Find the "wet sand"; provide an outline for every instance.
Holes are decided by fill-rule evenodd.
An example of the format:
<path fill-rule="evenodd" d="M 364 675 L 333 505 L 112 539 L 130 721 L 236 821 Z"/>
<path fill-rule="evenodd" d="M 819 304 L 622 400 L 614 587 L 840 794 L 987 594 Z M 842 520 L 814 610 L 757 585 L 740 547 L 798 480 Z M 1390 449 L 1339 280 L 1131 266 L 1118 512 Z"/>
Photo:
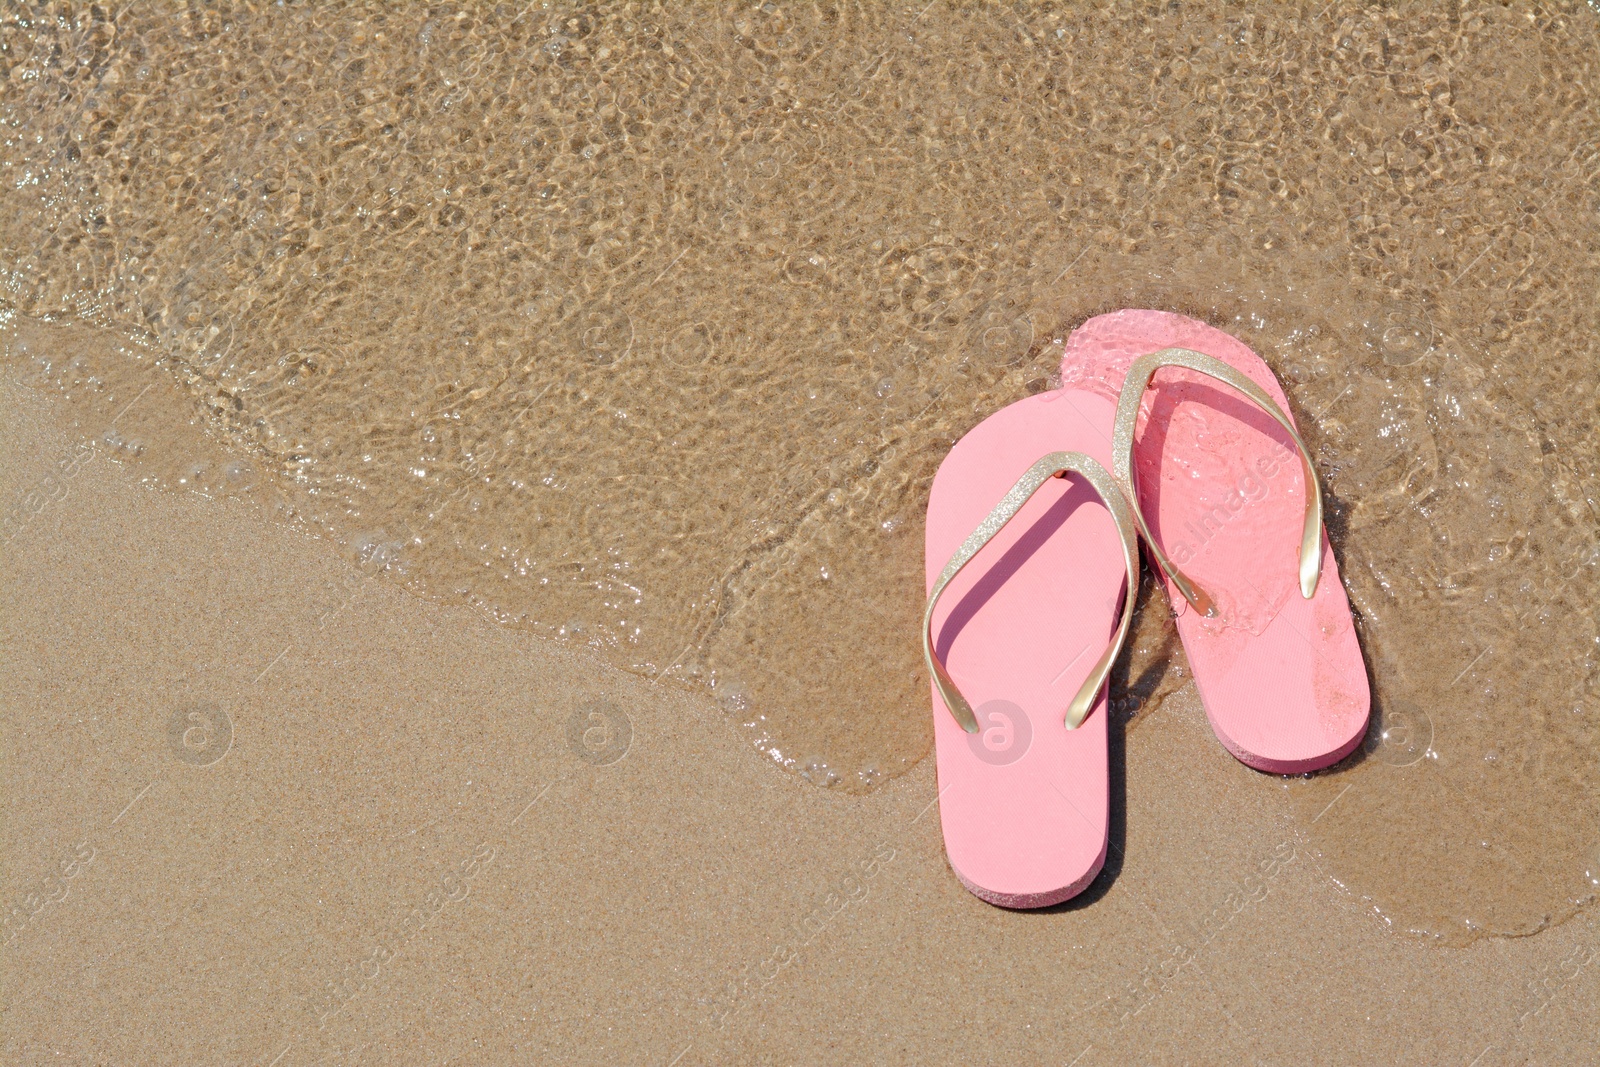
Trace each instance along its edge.
<path fill-rule="evenodd" d="M 178 20 L 155 8 L 6 21 L 4 276 L 10 370 L 97 413 L 152 385 L 111 446 L 154 484 L 254 498 L 266 513 L 321 532 L 420 595 L 476 606 L 508 625 L 581 646 L 653 680 L 715 694 L 763 758 L 827 788 L 863 793 L 917 765 L 929 745 L 925 682 L 915 646 L 922 512 L 929 477 L 948 444 L 995 407 L 1053 384 L 1075 323 L 1122 305 L 1183 311 L 1238 334 L 1274 366 L 1322 465 L 1331 526 L 1377 694 L 1376 739 L 1400 746 L 1357 774 L 1364 817 L 1318 824 L 1338 875 L 1403 931 L 1455 943 L 1560 923 L 1595 894 L 1592 853 L 1600 844 L 1600 648 L 1594 383 L 1596 194 L 1595 15 L 1579 5 L 1527 14 L 1495 6 L 1223 11 L 1197 6 L 996 12 L 765 8 L 721 22 L 685 12 L 499 10 L 453 17 L 353 6 L 223 10 Z M 1150 597 L 1113 699 L 1131 728 L 1185 679 L 1181 653 Z M 1435 771 L 1418 786 L 1378 768 L 1416 757 Z M 1327 775 L 1303 817 L 1348 783 Z"/>
<path fill-rule="evenodd" d="M 1578 1026 L 1596 1020 L 1590 907 L 1600 886 L 1597 16 L 1583 5 L 986 10 L 766 6 L 725 16 L 507 6 L 467 14 L 376 7 L 157 9 L 0 17 L 6 1033 L 15 1055 L 168 1059 L 191 1054 L 122 1037 L 140 1019 L 201 1003 L 216 1027 L 166 1028 L 193 1056 L 506 1058 L 472 1042 L 516 1041 L 563 1060 L 792 1058 L 828 1039 L 841 1059 L 939 1058 L 943 1049 L 1180 1060 L 1195 1048 L 1283 1048 L 1317 1063 L 1332 1054 L 1304 1019 L 1340 1020 L 1357 1060 L 1584 1061 Z M 1276 780 L 1228 764 L 1210 737 L 1159 595 L 1145 585 L 1132 650 L 1112 676 L 1126 794 L 1110 871 L 1085 901 L 1052 917 L 990 912 L 963 897 L 938 842 L 925 679 L 916 648 L 926 483 L 950 442 L 999 405 L 1059 383 L 1072 327 L 1120 306 L 1200 317 L 1246 340 L 1281 379 L 1323 473 L 1330 522 L 1376 697 L 1369 743 L 1344 765 L 1308 779 Z M 833 890 L 850 900 L 819 934 L 809 910 Z"/>

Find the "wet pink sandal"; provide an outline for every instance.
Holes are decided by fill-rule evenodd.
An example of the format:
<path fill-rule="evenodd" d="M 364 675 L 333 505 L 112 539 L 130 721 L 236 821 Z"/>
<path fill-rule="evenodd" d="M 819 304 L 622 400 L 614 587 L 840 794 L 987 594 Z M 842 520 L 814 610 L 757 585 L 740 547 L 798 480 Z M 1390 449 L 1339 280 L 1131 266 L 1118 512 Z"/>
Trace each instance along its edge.
<path fill-rule="evenodd" d="M 940 813 L 948 860 L 964 885 L 984 901 L 1011 908 L 1041 907 L 1067 899 L 1089 886 L 1106 858 L 1109 802 L 1105 680 L 1127 634 L 1138 571 L 1137 537 L 1125 498 L 1108 472 L 1113 407 L 1109 400 L 1084 392 L 1057 392 L 1029 397 L 994 413 L 959 440 L 941 465 L 931 487 L 926 530 L 928 601 L 923 623 L 924 653 L 932 676 Z"/>
<path fill-rule="evenodd" d="M 1241 762 L 1264 771 L 1296 774 L 1334 764 L 1361 743 L 1371 702 L 1368 680 L 1337 565 L 1322 527 L 1320 489 L 1312 461 L 1288 413 L 1288 401 L 1268 366 L 1242 342 L 1203 323 L 1172 313 L 1132 310 L 1095 317 L 1072 333 L 1063 356 L 1063 382 L 1119 397 L 1113 469 L 1126 490 L 1152 556 L 1163 571 L 1200 696 L 1216 736 Z"/>

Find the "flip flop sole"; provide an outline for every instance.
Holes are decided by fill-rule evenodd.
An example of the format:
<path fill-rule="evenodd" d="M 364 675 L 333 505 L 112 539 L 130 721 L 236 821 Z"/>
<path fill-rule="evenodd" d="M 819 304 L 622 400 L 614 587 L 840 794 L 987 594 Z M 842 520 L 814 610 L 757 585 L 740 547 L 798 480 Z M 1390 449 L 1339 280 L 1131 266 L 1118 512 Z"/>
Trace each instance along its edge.
<path fill-rule="evenodd" d="M 979 733 L 965 732 L 932 689 L 941 821 L 948 857 L 963 885 L 984 901 L 1011 908 L 1038 908 L 1067 899 L 1090 885 L 1106 856 L 1109 801 L 1105 693 L 1076 730 L 1065 729 L 1062 716 L 1111 639 L 1126 579 L 1116 523 L 1093 489 L 1080 478 L 1050 480 L 946 588 L 933 618 L 934 645 L 979 719 Z M 944 459 L 930 490 L 926 538 L 927 581 L 930 591 L 945 564 L 1030 464 L 1051 451 L 1080 451 L 1108 465 L 1114 406 L 1098 395 L 1058 392 L 1033 396 L 998 411 L 968 432 Z"/>
<path fill-rule="evenodd" d="M 1134 452 L 1141 506 L 1149 526 L 1175 564 L 1218 603 L 1218 617 L 1203 618 L 1168 584 L 1179 631 L 1214 732 L 1226 748 L 1245 764 L 1272 773 L 1300 773 L 1329 766 L 1353 751 L 1365 733 L 1371 701 L 1367 674 L 1334 555 L 1323 533 L 1321 579 L 1311 600 L 1299 593 L 1297 563 L 1306 484 L 1292 439 L 1272 418 L 1227 385 L 1183 368 L 1159 370 L 1143 401 Z M 1167 346 L 1193 349 L 1225 361 L 1261 386 L 1287 414 L 1290 406 L 1270 368 L 1240 340 L 1204 323 L 1165 311 L 1128 310 L 1095 317 L 1071 333 L 1063 357 L 1063 381 L 1105 396 L 1116 396 L 1134 359 Z"/>

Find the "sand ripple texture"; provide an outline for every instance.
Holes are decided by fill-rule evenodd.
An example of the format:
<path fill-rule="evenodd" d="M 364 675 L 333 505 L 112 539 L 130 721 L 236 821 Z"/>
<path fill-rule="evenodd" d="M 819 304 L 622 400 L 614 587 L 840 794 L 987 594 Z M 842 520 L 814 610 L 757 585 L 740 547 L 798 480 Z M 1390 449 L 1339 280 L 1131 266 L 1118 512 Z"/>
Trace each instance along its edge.
<path fill-rule="evenodd" d="M 927 682 L 918 656 L 922 511 L 933 470 L 954 439 L 998 406 L 1052 385 L 1066 333 L 1088 315 L 1130 305 L 1183 311 L 1236 333 L 1279 373 L 1326 476 L 1330 517 L 1381 707 L 1367 749 L 1338 772 L 1281 784 L 1331 873 L 1397 928 L 1448 940 L 1529 931 L 1573 913 L 1600 885 L 1600 647 L 1597 643 L 1596 265 L 1600 252 L 1600 38 L 1583 4 L 1367 6 L 1317 1 L 1242 13 L 1216 5 L 672 5 L 44 5 L 8 8 L 0 28 L 0 279 L 9 378 L 69 396 L 86 430 L 151 483 L 252 496 L 427 596 L 474 602 L 508 623 L 591 646 L 610 663 L 715 693 L 764 757 L 835 789 L 864 790 L 924 756 L 930 743 Z M 1114 712 L 1130 732 L 1187 673 L 1159 598 L 1146 596 L 1135 647 L 1116 677 Z"/>

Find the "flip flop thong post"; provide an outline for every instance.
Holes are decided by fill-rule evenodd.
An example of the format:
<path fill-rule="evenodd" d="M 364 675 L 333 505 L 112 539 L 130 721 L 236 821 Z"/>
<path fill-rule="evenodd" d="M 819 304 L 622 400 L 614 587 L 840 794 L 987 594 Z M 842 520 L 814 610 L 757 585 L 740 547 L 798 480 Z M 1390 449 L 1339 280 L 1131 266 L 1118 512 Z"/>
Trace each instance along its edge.
<path fill-rule="evenodd" d="M 1105 679 L 1127 633 L 1138 564 L 1133 516 L 1109 471 L 1113 406 L 1102 396 L 1056 392 L 1029 397 L 994 413 L 958 441 L 940 467 L 930 491 L 926 536 L 928 599 L 923 625 L 924 651 L 932 677 L 940 814 L 949 862 L 967 889 L 987 902 L 1011 908 L 1043 907 L 1072 897 L 1090 884 L 1106 859 L 1109 803 Z"/>
<path fill-rule="evenodd" d="M 1113 469 L 1127 491 L 1153 559 L 1164 574 L 1186 653 L 1215 735 L 1232 754 L 1253 768 L 1276 773 L 1299 773 L 1329 766 L 1353 751 L 1366 731 L 1370 700 L 1368 680 L 1337 564 L 1322 527 L 1320 490 L 1313 463 L 1294 425 L 1287 399 L 1269 367 L 1238 339 L 1196 320 L 1168 312 L 1129 310 L 1092 318 L 1069 336 L 1063 358 L 1063 381 L 1119 400 Z"/>

